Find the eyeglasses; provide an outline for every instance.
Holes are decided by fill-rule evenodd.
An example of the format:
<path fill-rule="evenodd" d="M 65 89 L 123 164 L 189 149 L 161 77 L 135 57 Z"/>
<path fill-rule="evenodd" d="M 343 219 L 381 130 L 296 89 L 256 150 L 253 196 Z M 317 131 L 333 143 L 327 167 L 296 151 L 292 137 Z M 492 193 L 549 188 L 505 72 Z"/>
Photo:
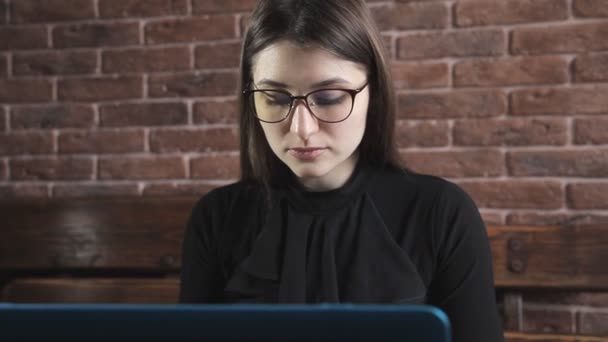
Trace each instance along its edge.
<path fill-rule="evenodd" d="M 286 119 L 294 108 L 294 100 L 303 100 L 306 107 L 314 117 L 323 122 L 330 123 L 337 123 L 346 120 L 352 112 L 354 105 L 356 95 L 362 91 L 368 84 L 367 82 L 357 89 L 326 88 L 316 90 L 302 96 L 294 96 L 290 93 L 283 90 L 269 89 L 245 89 L 243 93 L 251 107 L 256 118 L 262 122 L 271 123 L 277 123 Z"/>

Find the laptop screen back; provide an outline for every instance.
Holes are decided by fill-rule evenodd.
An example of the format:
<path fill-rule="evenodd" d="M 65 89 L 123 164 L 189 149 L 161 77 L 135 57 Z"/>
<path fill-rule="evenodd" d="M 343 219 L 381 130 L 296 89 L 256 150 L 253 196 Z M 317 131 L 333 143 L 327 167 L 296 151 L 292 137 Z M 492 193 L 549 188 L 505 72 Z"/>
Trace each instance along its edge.
<path fill-rule="evenodd" d="M 122 339 L 148 341 L 375 341 L 450 342 L 449 320 L 443 312 L 431 306 L 419 305 L 364 305 L 342 304 L 288 305 L 244 305 L 240 304 L 220 305 L 157 305 L 113 304 L 20 304 L 0 303 L 0 341 L 22 340 L 33 341 L 59 340 L 66 341 L 106 341 L 117 338 Z"/>

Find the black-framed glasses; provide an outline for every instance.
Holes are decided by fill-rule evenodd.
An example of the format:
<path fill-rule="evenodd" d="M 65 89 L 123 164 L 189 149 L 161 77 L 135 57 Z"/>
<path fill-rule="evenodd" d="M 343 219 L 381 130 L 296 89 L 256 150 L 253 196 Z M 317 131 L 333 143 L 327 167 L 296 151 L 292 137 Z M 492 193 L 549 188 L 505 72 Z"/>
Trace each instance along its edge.
<path fill-rule="evenodd" d="M 355 89 L 329 88 L 318 89 L 301 96 L 293 96 L 289 91 L 273 89 L 245 89 L 243 93 L 257 119 L 263 122 L 270 123 L 277 123 L 286 119 L 290 114 L 294 108 L 295 100 L 303 100 L 304 104 L 313 116 L 320 121 L 328 123 L 337 123 L 345 120 L 351 115 L 354 105 L 356 95 L 360 93 L 369 83 L 367 82 L 360 87 Z"/>

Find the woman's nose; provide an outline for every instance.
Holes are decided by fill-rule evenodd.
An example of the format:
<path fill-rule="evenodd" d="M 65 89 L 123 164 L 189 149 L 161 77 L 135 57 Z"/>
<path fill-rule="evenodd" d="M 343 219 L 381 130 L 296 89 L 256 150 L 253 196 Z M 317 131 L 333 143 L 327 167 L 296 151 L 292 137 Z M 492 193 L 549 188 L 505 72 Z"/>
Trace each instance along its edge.
<path fill-rule="evenodd" d="M 291 121 L 290 131 L 298 135 L 302 140 L 307 141 L 309 137 L 315 133 L 319 130 L 319 126 L 317 118 L 311 113 L 308 107 L 305 102 L 300 100 L 294 103 L 293 111 Z"/>

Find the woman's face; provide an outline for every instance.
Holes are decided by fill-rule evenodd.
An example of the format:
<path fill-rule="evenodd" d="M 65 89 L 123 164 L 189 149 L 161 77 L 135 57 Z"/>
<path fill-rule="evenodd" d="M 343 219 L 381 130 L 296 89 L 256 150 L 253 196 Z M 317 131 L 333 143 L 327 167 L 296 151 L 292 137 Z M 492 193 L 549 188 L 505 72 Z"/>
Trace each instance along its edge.
<path fill-rule="evenodd" d="M 278 123 L 260 123 L 271 149 L 280 160 L 287 165 L 305 187 L 314 191 L 330 190 L 341 186 L 347 181 L 354 169 L 358 156 L 357 151 L 365 130 L 367 112 L 369 103 L 369 90 L 367 86 L 356 96 L 350 116 L 342 122 L 330 123 L 320 121 L 313 116 L 302 100 L 295 100 L 288 118 Z M 253 62 L 253 89 L 274 89 L 287 91 L 295 96 L 300 96 L 319 89 L 331 88 L 358 89 L 367 82 L 365 67 L 338 57 L 323 49 L 313 46 L 302 46 L 283 40 L 271 45 L 257 54 Z M 257 104 L 266 103 L 265 108 L 276 105 L 276 98 L 261 94 L 255 98 Z M 311 108 L 322 108 L 323 104 L 315 106 L 313 102 Z M 321 103 L 325 98 L 319 97 L 317 102 Z M 325 108 L 334 108 L 326 104 Z"/>

